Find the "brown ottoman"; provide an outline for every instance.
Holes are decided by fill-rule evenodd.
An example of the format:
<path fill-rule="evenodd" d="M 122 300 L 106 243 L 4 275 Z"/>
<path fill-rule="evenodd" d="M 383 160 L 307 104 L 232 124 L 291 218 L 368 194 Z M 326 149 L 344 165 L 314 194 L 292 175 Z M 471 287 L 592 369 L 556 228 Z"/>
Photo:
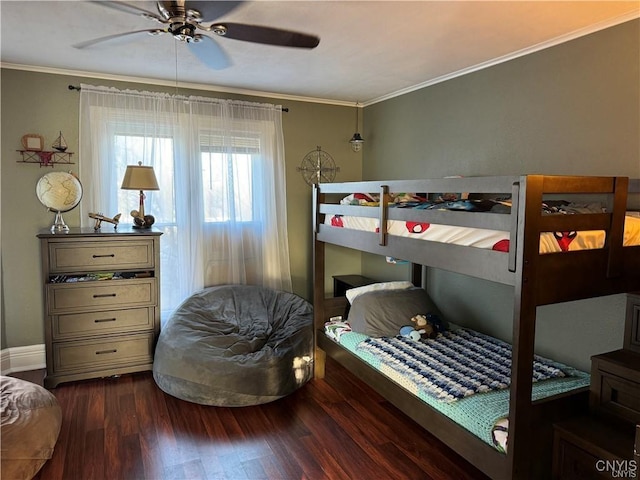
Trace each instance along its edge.
<path fill-rule="evenodd" d="M 1 463 L 1 479 L 6 480 L 14 480 L 31 479 L 52 455 L 61 427 L 61 410 L 55 396 L 42 387 L 27 381 L 5 376 L 0 376 L 0 395 L 1 417 L 0 429 L 1 447 L 0 451 Z"/>

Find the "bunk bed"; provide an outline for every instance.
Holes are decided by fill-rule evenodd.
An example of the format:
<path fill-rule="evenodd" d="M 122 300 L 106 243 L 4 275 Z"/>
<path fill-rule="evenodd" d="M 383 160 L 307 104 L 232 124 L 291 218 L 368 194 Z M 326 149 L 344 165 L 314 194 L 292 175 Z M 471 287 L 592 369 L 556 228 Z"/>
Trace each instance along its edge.
<path fill-rule="evenodd" d="M 454 178 L 402 181 L 374 181 L 316 184 L 313 189 L 314 285 L 314 317 L 316 336 L 315 375 L 323 377 L 325 355 L 331 356 L 366 382 L 397 407 L 491 478 L 546 478 L 550 471 L 553 421 L 587 408 L 588 386 L 537 400 L 532 400 L 536 311 L 538 306 L 640 290 L 640 245 L 625 245 L 625 222 L 631 217 L 637 225 L 640 219 L 628 215 L 629 205 L 637 206 L 640 196 L 640 180 L 631 180 L 626 177 L 590 177 L 526 175 L 518 176 Z M 422 286 L 423 265 L 513 286 L 512 366 L 508 396 L 508 450 L 501 452 L 379 371 L 325 334 L 324 325 L 331 317 L 344 314 L 347 301 L 344 297 L 329 297 L 325 291 L 325 243 L 410 262 L 411 281 Z M 475 198 L 509 198 L 507 213 L 475 212 L 434 208 L 396 208 L 386 200 L 392 192 L 417 192 L 420 197 L 439 192 L 472 192 Z M 393 222 L 488 230 L 507 233 L 507 248 L 491 249 L 391 234 Z M 545 253 L 541 248 L 541 236 L 549 232 L 593 232 L 602 233 L 603 244 L 584 250 Z M 541 207 L 548 199 L 595 199 L 604 206 L 601 211 L 564 215 L 545 214 Z M 336 225 L 335 220 L 354 218 L 375 219 L 377 227 L 372 231 Z M 380 201 L 373 207 L 342 201 L 356 192 L 376 193 Z"/>

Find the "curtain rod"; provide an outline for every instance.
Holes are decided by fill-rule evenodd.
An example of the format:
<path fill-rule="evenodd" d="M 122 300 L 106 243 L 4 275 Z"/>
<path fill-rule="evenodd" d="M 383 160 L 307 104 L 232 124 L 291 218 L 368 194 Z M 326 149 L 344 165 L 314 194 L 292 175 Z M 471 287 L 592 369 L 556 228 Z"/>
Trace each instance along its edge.
<path fill-rule="evenodd" d="M 70 84 L 68 87 L 69 90 L 73 90 L 80 91 L 81 89 L 81 87 L 79 86 L 75 86 Z M 288 113 L 290 109 L 283 107 L 281 108 L 282 112 Z"/>

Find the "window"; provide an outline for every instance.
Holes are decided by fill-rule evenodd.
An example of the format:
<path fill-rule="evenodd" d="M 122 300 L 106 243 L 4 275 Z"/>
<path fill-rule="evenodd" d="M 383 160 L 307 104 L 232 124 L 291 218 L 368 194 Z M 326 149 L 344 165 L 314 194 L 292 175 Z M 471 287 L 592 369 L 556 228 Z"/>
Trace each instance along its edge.
<path fill-rule="evenodd" d="M 174 179 L 174 139 L 169 137 L 155 137 L 122 133 L 115 133 L 113 137 L 114 153 L 114 159 L 116 167 L 116 179 L 123 179 L 127 165 L 134 165 L 140 162 L 144 165 L 153 165 L 160 188 L 159 192 L 145 192 L 145 211 L 156 218 L 156 226 L 163 225 L 176 225 L 176 213 L 173 203 Z M 139 192 L 118 189 L 117 204 L 119 212 L 127 212 L 123 219 L 124 223 L 132 223 L 132 218 L 127 214 L 138 204 Z"/>
<path fill-rule="evenodd" d="M 203 223 L 214 223 L 227 222 L 232 219 L 236 222 L 254 222 L 254 197 L 253 190 L 256 155 L 246 152 L 257 148 L 235 147 L 231 151 L 244 151 L 245 153 L 222 154 L 222 145 L 207 145 L 201 140 Z M 156 218 L 156 226 L 176 224 L 175 211 L 172 204 L 174 181 L 174 142 L 172 138 L 164 137 L 154 137 L 119 133 L 114 135 L 114 147 L 117 178 L 123 178 L 127 165 L 141 163 L 154 165 L 160 186 L 160 193 L 152 192 L 145 192 L 145 210 Z M 118 190 L 118 211 L 131 211 L 132 199 L 138 199 L 138 193 L 125 190 Z M 204 134 L 202 138 L 210 141 L 222 138 Z M 241 144 L 248 144 L 250 139 L 234 137 Z"/>
<path fill-rule="evenodd" d="M 121 223 L 132 223 L 130 212 L 138 207 L 138 192 L 120 189 L 126 166 L 138 163 L 154 167 L 159 186 L 159 191 L 145 192 L 145 213 L 155 216 L 154 228 L 161 230 L 161 304 L 164 318 L 190 294 L 206 286 L 232 283 L 261 285 L 291 292 L 286 220 L 284 149 L 281 108 L 274 105 L 200 97 L 185 97 L 151 92 L 121 91 L 111 87 L 95 87 L 83 84 L 81 88 L 80 113 L 80 151 L 83 161 L 81 180 L 87 186 L 81 207 L 82 226 L 89 226 L 87 212 L 122 213 Z"/>
<path fill-rule="evenodd" d="M 253 189 L 252 166 L 253 160 L 251 155 L 241 154 L 224 155 L 220 153 L 202 152 L 202 170 L 203 192 L 204 222 L 209 223 L 226 222 L 232 219 L 238 222 L 248 222 L 253 221 Z"/>
<path fill-rule="evenodd" d="M 204 223 L 215 223 L 232 221 L 239 222 L 249 222 L 254 221 L 254 184 L 256 180 L 254 176 L 257 170 L 258 154 L 260 150 L 259 138 L 253 135 L 236 132 L 230 137 L 230 146 L 225 147 L 222 135 L 209 134 L 200 132 L 200 138 L 202 169 Z"/>

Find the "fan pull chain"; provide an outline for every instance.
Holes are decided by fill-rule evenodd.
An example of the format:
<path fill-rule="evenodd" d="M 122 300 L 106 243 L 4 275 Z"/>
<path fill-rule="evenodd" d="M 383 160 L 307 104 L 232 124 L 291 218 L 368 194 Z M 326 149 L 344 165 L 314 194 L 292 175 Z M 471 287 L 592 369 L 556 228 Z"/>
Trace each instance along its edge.
<path fill-rule="evenodd" d="M 176 97 L 178 94 L 178 49 L 177 45 L 178 41 L 174 42 L 174 48 L 175 56 L 174 54 L 175 60 L 175 93 Z"/>

